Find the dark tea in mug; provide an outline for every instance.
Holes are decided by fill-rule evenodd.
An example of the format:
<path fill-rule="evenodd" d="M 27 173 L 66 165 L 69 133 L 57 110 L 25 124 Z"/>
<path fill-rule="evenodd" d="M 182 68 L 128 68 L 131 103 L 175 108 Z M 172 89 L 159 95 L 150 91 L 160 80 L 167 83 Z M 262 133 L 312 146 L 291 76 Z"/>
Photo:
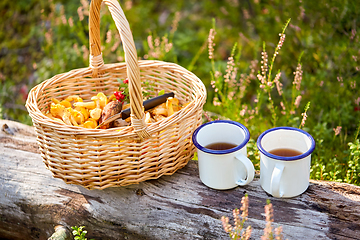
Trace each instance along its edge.
<path fill-rule="evenodd" d="M 271 154 L 283 157 L 290 157 L 297 156 L 303 154 L 303 153 L 297 150 L 288 148 L 276 148 L 278 149 L 274 149 L 268 152 Z"/>
<path fill-rule="evenodd" d="M 232 143 L 220 142 L 215 142 L 217 143 L 212 143 L 208 145 L 205 146 L 205 148 L 215 150 L 226 150 L 236 147 L 237 145 Z"/>

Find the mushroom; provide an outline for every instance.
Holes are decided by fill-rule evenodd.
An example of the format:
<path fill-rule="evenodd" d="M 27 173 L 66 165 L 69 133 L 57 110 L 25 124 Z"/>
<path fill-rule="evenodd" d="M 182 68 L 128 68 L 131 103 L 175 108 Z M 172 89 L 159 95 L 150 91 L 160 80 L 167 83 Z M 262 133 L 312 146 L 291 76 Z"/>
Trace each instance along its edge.
<path fill-rule="evenodd" d="M 145 123 L 149 123 L 147 124 L 152 123 L 155 121 L 151 118 L 151 116 L 150 112 L 146 112 L 145 117 Z"/>
<path fill-rule="evenodd" d="M 68 96 L 65 100 L 69 102 L 73 102 L 71 101 L 78 102 L 83 102 L 83 99 L 77 95 L 70 95 L 72 96 Z"/>
<path fill-rule="evenodd" d="M 91 100 L 94 100 L 91 102 L 85 102 L 79 101 L 74 103 L 74 107 L 84 107 L 88 109 L 94 109 L 98 107 L 99 108 L 103 109 L 107 103 L 107 98 L 104 93 L 100 92 L 97 95 L 92 97 Z M 73 97 L 76 97 L 78 95 L 73 95 Z M 99 101 L 99 105 L 97 105 L 97 101 Z M 73 99 L 76 100 L 76 98 Z M 82 100 L 81 97 L 80 99 Z"/>
<path fill-rule="evenodd" d="M 64 122 L 59 118 L 54 117 L 51 113 L 47 113 L 49 114 L 46 114 L 46 116 L 55 121 L 60 122 L 58 123 L 63 123 L 64 125 Z"/>
<path fill-rule="evenodd" d="M 51 114 L 55 117 L 57 117 L 61 118 L 64 122 L 64 123 L 68 125 L 72 125 L 71 120 L 70 121 L 71 116 L 70 112 L 61 104 L 60 103 L 56 104 L 55 103 L 51 103 L 51 107 L 50 110 Z"/>
<path fill-rule="evenodd" d="M 71 103 L 67 100 L 65 100 L 59 101 L 59 100 L 55 98 L 51 98 L 51 101 L 52 99 L 53 103 L 58 104 L 60 104 L 67 108 L 67 107 L 71 107 Z"/>
<path fill-rule="evenodd" d="M 85 118 L 83 114 L 79 111 L 75 109 L 69 108 L 66 109 L 70 112 L 71 116 L 71 118 L 70 119 L 74 126 L 80 125 L 84 123 L 85 122 Z M 75 124 L 74 122 L 75 120 Z"/>
<path fill-rule="evenodd" d="M 77 106 L 79 107 L 75 107 L 75 110 L 79 112 L 83 115 L 84 119 L 85 122 L 89 117 L 89 112 L 85 107 L 81 107 Z"/>
<path fill-rule="evenodd" d="M 96 96 L 99 100 L 101 110 L 102 109 L 107 105 L 108 101 L 108 100 L 105 94 L 101 92 L 99 92 Z"/>
<path fill-rule="evenodd" d="M 97 120 L 101 117 L 102 109 L 99 107 L 101 107 L 100 102 L 100 98 L 97 96 L 95 96 L 90 99 L 92 100 L 96 103 L 96 107 L 90 111 L 90 117 L 96 120 Z"/>
<path fill-rule="evenodd" d="M 163 104 L 159 105 L 152 110 L 152 114 L 155 115 L 162 115 L 166 117 L 168 115 L 168 111 L 166 107 L 166 105 L 164 102 Z"/>
<path fill-rule="evenodd" d="M 93 102 L 76 102 L 74 103 L 74 107 L 83 107 L 88 109 L 92 109 L 96 108 L 96 102 L 92 101 Z"/>
<path fill-rule="evenodd" d="M 85 121 L 83 125 L 81 125 L 85 128 L 94 129 L 97 127 L 97 121 L 94 119 L 90 118 L 86 121 Z"/>
<path fill-rule="evenodd" d="M 179 111 L 180 107 L 179 109 L 179 100 L 176 98 L 169 97 L 166 102 L 167 116 L 171 116 L 175 112 Z"/>
<path fill-rule="evenodd" d="M 65 115 L 70 119 L 71 125 L 76 126 L 78 126 L 77 119 L 76 121 L 77 116 L 78 118 L 77 113 L 73 112 L 76 110 L 74 110 L 70 107 L 69 107 L 65 109 L 64 114 Z"/>

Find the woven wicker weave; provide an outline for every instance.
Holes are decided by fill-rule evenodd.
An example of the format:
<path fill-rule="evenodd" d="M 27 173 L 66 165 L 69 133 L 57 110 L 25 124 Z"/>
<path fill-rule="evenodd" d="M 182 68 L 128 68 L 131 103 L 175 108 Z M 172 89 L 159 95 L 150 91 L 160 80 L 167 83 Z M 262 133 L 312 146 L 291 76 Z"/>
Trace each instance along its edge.
<path fill-rule="evenodd" d="M 117 0 L 105 0 L 104 2 L 108 7 L 122 39 L 125 56 L 125 63 L 104 64 L 100 49 L 100 12 L 101 0 L 92 0 L 90 8 L 89 32 L 90 42 L 90 67 L 78 69 L 57 75 L 36 86 L 30 91 L 26 106 L 32 119 L 38 137 L 38 141 L 42 157 L 47 168 L 52 172 L 54 177 L 62 179 L 67 183 L 81 185 L 89 189 L 103 189 L 114 186 L 123 186 L 157 178 L 163 175 L 170 175 L 187 164 L 193 156 L 195 149 L 191 141 L 191 136 L 194 130 L 201 124 L 202 108 L 206 99 L 206 89 L 202 82 L 192 73 L 176 64 L 159 61 L 138 61 L 134 41 L 126 18 Z M 98 92 L 103 92 L 108 96 L 119 87 L 117 79 L 129 78 L 129 89 L 132 126 L 119 128 L 103 129 L 88 129 L 59 123 L 47 117 L 44 113 L 48 111 L 52 98 L 63 99 L 70 95 L 78 95 L 84 99 L 89 99 Z M 142 106 L 143 100 L 141 87 L 146 88 L 154 96 L 161 90 L 174 93 L 181 103 L 191 103 L 166 119 L 148 125 L 144 123 L 144 115 Z M 147 85 L 141 85 L 145 80 L 150 82 L 151 88 Z"/>

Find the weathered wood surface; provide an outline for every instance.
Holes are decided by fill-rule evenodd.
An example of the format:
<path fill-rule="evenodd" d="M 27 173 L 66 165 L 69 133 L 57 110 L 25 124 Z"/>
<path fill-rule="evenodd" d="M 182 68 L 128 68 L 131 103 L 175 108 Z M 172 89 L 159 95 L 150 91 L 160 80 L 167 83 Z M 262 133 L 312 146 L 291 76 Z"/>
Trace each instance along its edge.
<path fill-rule="evenodd" d="M 260 239 L 265 225 L 264 210 L 266 199 L 270 199 L 274 207 L 275 226 L 282 225 L 284 236 L 289 239 L 360 239 L 360 188 L 352 185 L 329 182 L 312 181 L 308 190 L 300 196 L 292 199 L 277 199 L 267 195 L 261 188 L 257 177 L 250 185 L 225 191 L 212 190 L 203 185 L 198 176 L 197 162 L 193 161 L 173 175 L 131 186 L 101 190 L 87 190 L 80 186 L 66 184 L 61 180 L 53 178 L 51 172 L 46 169 L 38 152 L 33 128 L 15 122 L 0 120 L 0 239 L 47 239 L 53 234 L 55 225 L 72 226 L 86 226 L 88 238 L 103 239 L 227 239 L 227 235 L 223 230 L 220 218 L 224 215 L 232 219 L 232 209 L 241 207 L 240 201 L 246 192 L 249 196 L 249 218 L 246 224 L 253 227 L 252 239 Z"/>

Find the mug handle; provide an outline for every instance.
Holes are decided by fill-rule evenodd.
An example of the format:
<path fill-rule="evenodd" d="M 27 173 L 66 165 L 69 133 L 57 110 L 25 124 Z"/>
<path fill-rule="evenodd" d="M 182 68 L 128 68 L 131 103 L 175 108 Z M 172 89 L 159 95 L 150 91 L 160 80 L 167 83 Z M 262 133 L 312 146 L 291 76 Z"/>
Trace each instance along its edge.
<path fill-rule="evenodd" d="M 234 157 L 241 162 L 244 165 L 247 172 L 246 178 L 245 179 L 241 179 L 235 182 L 239 185 L 242 186 L 249 184 L 253 179 L 255 174 L 255 170 L 253 164 L 247 157 L 242 154 L 240 154 Z"/>
<path fill-rule="evenodd" d="M 284 194 L 283 191 L 280 191 L 280 185 L 282 174 L 284 169 L 284 165 L 282 164 L 276 164 L 273 170 L 271 178 L 270 187 L 270 193 L 275 197 L 279 198 L 283 197 Z"/>

